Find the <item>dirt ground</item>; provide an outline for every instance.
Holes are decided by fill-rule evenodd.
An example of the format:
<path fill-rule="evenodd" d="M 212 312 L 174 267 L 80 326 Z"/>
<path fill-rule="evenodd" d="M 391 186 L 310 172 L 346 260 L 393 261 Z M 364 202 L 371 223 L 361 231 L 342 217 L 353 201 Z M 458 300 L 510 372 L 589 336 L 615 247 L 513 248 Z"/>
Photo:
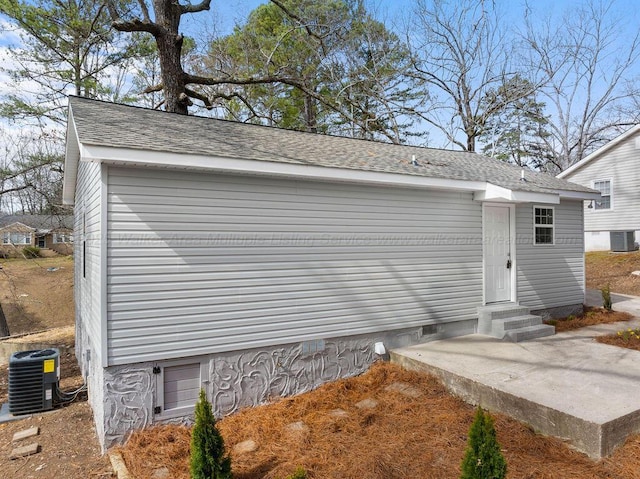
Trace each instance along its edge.
<path fill-rule="evenodd" d="M 106 456 L 102 457 L 93 425 L 92 413 L 84 395 L 68 406 L 50 412 L 28 416 L 23 419 L 8 423 L 0 424 L 0 478 L 5 479 L 23 479 L 27 478 L 40 479 L 60 478 L 69 479 L 105 479 L 113 477 L 109 462 Z M 19 442 L 15 446 L 37 442 L 41 447 L 39 454 L 12 461 L 9 456 L 14 446 L 12 442 L 13 434 L 32 426 L 40 426 L 40 436 Z M 61 380 L 60 387 L 65 392 L 77 390 L 83 382 L 74 353 L 62 353 L 60 359 Z M 0 366 L 0 404 L 6 403 L 8 398 L 7 365 Z M 66 346 L 70 347 L 73 342 L 73 337 L 66 334 Z M 59 337 L 57 342 L 65 344 Z"/>
<path fill-rule="evenodd" d="M 283 479 L 302 466 L 309 478 L 380 479 L 408 478 L 435 479 L 458 478 L 467 442 L 467 434 L 474 415 L 474 408 L 449 394 L 435 377 L 408 371 L 387 363 L 378 363 L 362 376 L 327 384 L 314 391 L 257 408 L 244 410 L 217 422 L 232 458 L 234 479 Z M 525 425 L 500 414 L 495 414 L 497 436 L 508 465 L 508 478 L 565 479 L 640 479 L 640 436 L 631 437 L 612 457 L 595 462 L 557 439 L 538 435 Z M 166 467 L 172 479 L 188 479 L 190 430 L 186 427 L 170 425 L 152 428 L 134 435 L 122 452 L 128 467 L 136 479 L 149 479 Z M 254 441 L 253 447 L 248 447 L 246 441 Z"/>
<path fill-rule="evenodd" d="M 0 303 L 6 316 L 11 335 L 26 333 L 64 326 L 74 325 L 73 276 L 73 257 L 58 256 L 50 258 L 40 258 L 28 260 L 20 259 L 0 260 Z"/>
<path fill-rule="evenodd" d="M 80 400 L 65 407 L 47 413 L 28 416 L 18 421 L 0 424 L 0 478 L 5 479 L 48 479 L 52 478 L 77 479 L 105 479 L 113 477 L 108 458 L 102 456 L 94 430 L 91 409 L 81 395 Z M 28 260 L 20 259 L 0 261 L 0 302 L 7 317 L 9 328 L 12 335 L 44 330 L 49 330 L 45 333 L 11 339 L 17 342 L 44 342 L 54 345 L 72 347 L 74 342 L 73 261 L 70 257 L 57 256 L 52 258 Z M 40 426 L 40 436 L 22 441 L 15 446 L 38 442 L 42 448 L 38 454 L 17 460 L 10 460 L 9 456 L 14 446 L 12 439 L 15 432 L 34 426 Z M 71 353 L 62 353 L 60 359 L 61 380 L 60 387 L 63 391 L 76 390 L 83 382 L 75 356 Z M 8 368 L 4 364 L 0 369 L 0 405 L 8 401 Z"/>
<path fill-rule="evenodd" d="M 637 296 L 640 296 L 640 276 L 632 275 L 632 271 L 640 271 L 640 251 L 624 253 L 598 252 L 592 252 L 586 253 L 586 276 L 587 288 L 596 289 L 600 289 L 609 284 L 612 292 Z"/>

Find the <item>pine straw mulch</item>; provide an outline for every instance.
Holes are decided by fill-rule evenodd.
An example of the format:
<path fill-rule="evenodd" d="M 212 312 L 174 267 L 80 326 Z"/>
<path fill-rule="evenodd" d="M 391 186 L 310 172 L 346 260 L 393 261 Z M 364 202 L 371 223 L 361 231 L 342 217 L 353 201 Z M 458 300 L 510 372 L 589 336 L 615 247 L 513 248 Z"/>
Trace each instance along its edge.
<path fill-rule="evenodd" d="M 545 321 L 546 324 L 554 325 L 557 333 L 569 331 L 584 327 L 602 324 L 608 324 L 618 322 L 632 320 L 633 316 L 625 312 L 615 311 L 608 311 L 603 308 L 591 307 L 585 307 L 583 314 L 576 316 L 572 315 L 565 318 L 555 319 Z"/>
<path fill-rule="evenodd" d="M 268 405 L 244 410 L 217 422 L 231 455 L 234 479 L 285 478 L 302 465 L 310 478 L 379 479 L 408 478 L 435 479 L 458 478 L 468 433 L 474 414 L 474 408 L 448 393 L 436 378 L 422 373 L 408 371 L 389 363 L 377 363 L 364 375 L 327 384 L 311 392 L 280 400 Z M 507 461 L 509 478 L 566 479 L 640 478 L 640 436 L 631 437 L 612 457 L 597 462 L 570 448 L 559 439 L 537 435 L 525 425 L 500 414 L 495 414 L 497 435 Z M 189 479 L 190 429 L 184 426 L 162 425 L 134 433 L 124 447 L 118 448 L 135 479 L 150 479 L 158 469 L 167 468 L 172 479 Z M 235 445 L 249 440 L 256 441 L 256 451 L 240 453 L 234 450 Z M 398 392 L 398 383 L 414 387 L 419 396 Z M 378 402 L 374 408 L 361 408 L 356 405 L 367 398 Z"/>
<path fill-rule="evenodd" d="M 640 351 L 640 328 L 633 329 L 628 327 L 628 329 L 619 331 L 617 334 L 602 336 L 597 337 L 596 340 L 601 343 L 626 348 Z"/>

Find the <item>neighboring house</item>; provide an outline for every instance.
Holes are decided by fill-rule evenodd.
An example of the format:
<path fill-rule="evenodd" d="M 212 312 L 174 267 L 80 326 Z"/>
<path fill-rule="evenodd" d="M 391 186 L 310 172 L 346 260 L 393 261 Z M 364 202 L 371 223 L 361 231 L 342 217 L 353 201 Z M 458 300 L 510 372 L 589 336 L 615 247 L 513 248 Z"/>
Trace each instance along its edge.
<path fill-rule="evenodd" d="M 634 235 L 636 242 L 640 241 L 640 125 L 636 125 L 582 160 L 558 175 L 558 177 L 601 191 L 602 198 L 592 201 L 586 202 L 584 206 L 585 240 L 585 250 L 611 250 L 610 232 L 626 232 L 632 238 L 629 242 L 632 247 Z"/>
<path fill-rule="evenodd" d="M 73 216 L 69 215 L 7 215 L 0 217 L 0 256 L 19 256 L 23 248 L 27 246 L 36 246 L 43 250 L 51 250 L 61 254 L 68 255 L 73 253 Z"/>
<path fill-rule="evenodd" d="M 376 358 L 374 344 L 380 342 L 390 348 L 478 331 L 479 308 L 496 303 L 511 309 L 517 302 L 535 311 L 561 315 L 581 310 L 584 299 L 584 271 L 582 201 L 599 196 L 591 189 L 471 153 L 377 143 L 162 112 L 72 97 L 70 101 L 63 196 L 65 203 L 75 205 L 77 356 L 87 379 L 98 435 L 104 447 L 121 440 L 132 429 L 163 421 L 183 421 L 191 414 L 199 389 L 204 387 L 218 416 L 283 395 L 299 393 L 327 381 L 363 372 Z"/>

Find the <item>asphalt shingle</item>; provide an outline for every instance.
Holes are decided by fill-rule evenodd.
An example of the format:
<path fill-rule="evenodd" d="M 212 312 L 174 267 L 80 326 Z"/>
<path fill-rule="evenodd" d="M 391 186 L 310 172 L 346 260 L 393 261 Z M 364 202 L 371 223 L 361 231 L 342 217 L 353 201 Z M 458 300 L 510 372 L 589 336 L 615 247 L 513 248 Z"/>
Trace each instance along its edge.
<path fill-rule="evenodd" d="M 455 180 L 484 181 L 515 191 L 544 192 L 557 191 L 592 192 L 591 189 L 557 178 L 549 174 L 525 170 L 526 181 L 521 181 L 521 168 L 475 153 L 401 145 L 302 132 L 203 117 L 187 116 L 70 96 L 70 104 L 79 140 L 81 144 L 230 158 L 380 172 Z M 411 163 L 415 155 L 417 166 Z"/>

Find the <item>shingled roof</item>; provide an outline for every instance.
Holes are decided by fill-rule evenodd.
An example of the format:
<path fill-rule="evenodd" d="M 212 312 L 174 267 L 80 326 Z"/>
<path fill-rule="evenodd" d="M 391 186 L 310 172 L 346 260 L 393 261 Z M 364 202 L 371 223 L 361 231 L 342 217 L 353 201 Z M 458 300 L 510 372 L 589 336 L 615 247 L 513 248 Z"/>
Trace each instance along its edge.
<path fill-rule="evenodd" d="M 301 165 L 344 170 L 352 170 L 461 181 L 484 182 L 512 191 L 547 193 L 569 192 L 591 194 L 593 190 L 543 173 L 526 170 L 522 181 L 522 168 L 474 153 L 401 145 L 294 131 L 203 117 L 179 115 L 160 111 L 109 103 L 77 97 L 70 97 L 70 124 L 67 141 L 74 135 L 80 145 L 209 157 L 213 167 L 217 157 L 257 161 L 283 165 Z M 67 146 L 67 162 L 73 149 Z"/>
<path fill-rule="evenodd" d="M 20 223 L 34 229 L 38 232 L 47 232 L 62 229 L 73 230 L 73 215 L 32 215 L 25 214 L 21 215 L 8 215 L 0 216 L 0 229 L 16 223 Z"/>

